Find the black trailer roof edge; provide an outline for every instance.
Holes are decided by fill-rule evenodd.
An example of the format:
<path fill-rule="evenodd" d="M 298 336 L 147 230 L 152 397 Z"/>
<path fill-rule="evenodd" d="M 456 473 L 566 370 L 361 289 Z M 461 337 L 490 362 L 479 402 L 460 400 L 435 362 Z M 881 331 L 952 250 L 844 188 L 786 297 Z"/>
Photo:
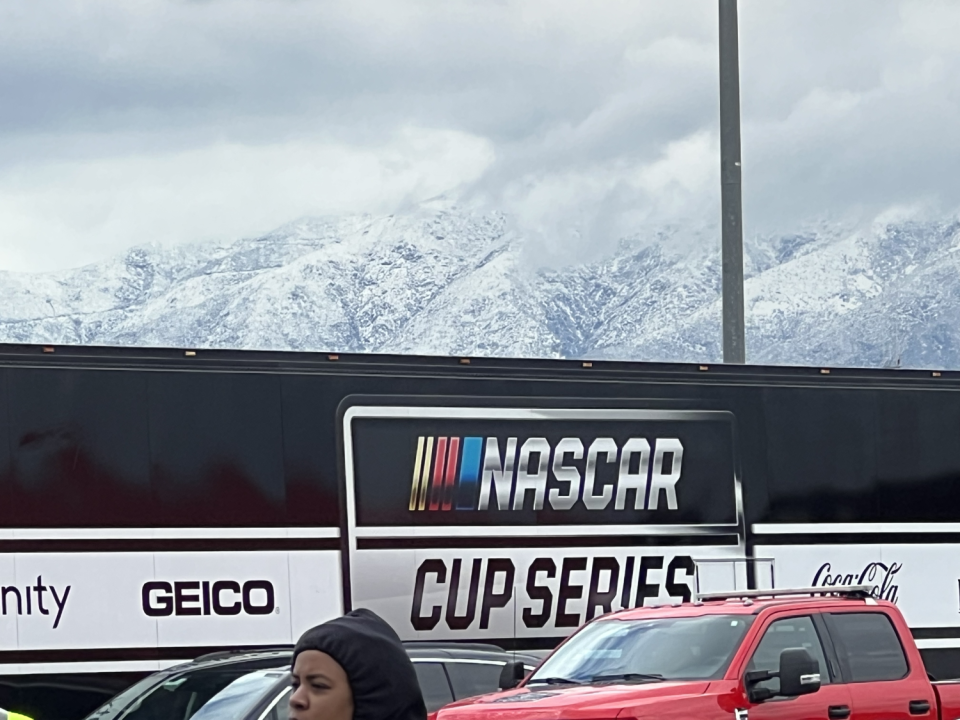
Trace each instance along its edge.
<path fill-rule="evenodd" d="M 678 363 L 592 359 L 482 357 L 275 350 L 252 350 L 123 346 L 8 344 L 0 343 L 0 364 L 42 363 L 56 366 L 99 361 L 107 365 L 117 365 L 194 367 L 208 369 L 215 367 L 269 370 L 305 371 L 348 367 L 373 372 L 407 370 L 461 372 L 467 375 L 496 372 L 548 370 L 554 372 L 601 376 L 610 375 L 629 375 L 671 378 L 699 376 L 705 380 L 718 378 L 735 379 L 760 378 L 788 380 L 817 380 L 827 383 L 853 380 L 884 381 L 918 381 L 922 382 L 960 380 L 960 371 L 936 369 L 872 368 L 784 365 L 740 365 L 717 363 Z"/>

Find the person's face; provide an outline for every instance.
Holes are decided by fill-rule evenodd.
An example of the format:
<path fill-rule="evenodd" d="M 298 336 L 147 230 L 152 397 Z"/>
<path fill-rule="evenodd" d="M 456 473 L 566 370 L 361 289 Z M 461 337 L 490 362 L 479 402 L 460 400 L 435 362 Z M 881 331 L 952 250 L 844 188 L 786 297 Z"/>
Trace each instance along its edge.
<path fill-rule="evenodd" d="M 352 720 L 354 711 L 352 691 L 345 670 L 330 656 L 317 650 L 306 650 L 297 655 L 292 674 L 292 683 L 294 690 L 289 700 L 290 711 L 289 716 L 290 720 Z"/>

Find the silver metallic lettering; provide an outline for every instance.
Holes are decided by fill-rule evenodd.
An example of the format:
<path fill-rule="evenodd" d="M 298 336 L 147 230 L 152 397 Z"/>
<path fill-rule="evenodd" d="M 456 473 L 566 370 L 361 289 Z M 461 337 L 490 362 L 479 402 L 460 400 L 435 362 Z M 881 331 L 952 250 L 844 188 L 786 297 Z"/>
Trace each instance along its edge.
<path fill-rule="evenodd" d="M 595 480 L 598 459 L 598 455 L 605 454 L 607 463 L 616 463 L 618 448 L 615 441 L 611 438 L 597 438 L 590 446 L 585 467 L 583 501 L 586 508 L 590 510 L 602 510 L 606 508 L 613 496 L 613 484 L 607 484 L 603 485 L 600 493 L 596 495 Z"/>
<path fill-rule="evenodd" d="M 578 460 L 583 458 L 584 449 L 582 441 L 578 438 L 563 438 L 558 442 L 554 452 L 552 468 L 554 476 L 558 482 L 568 483 L 568 491 L 562 495 L 560 488 L 554 488 L 549 491 L 549 500 L 551 507 L 555 510 L 570 510 L 579 499 L 581 490 L 582 480 L 579 470 L 575 467 L 566 467 L 564 462 L 567 455 L 572 455 L 573 459 Z"/>
<path fill-rule="evenodd" d="M 488 510 L 491 489 L 495 490 L 498 510 L 509 510 L 513 484 L 514 466 L 516 455 L 517 438 L 513 437 L 507 439 L 505 454 L 501 461 L 498 440 L 495 436 L 486 438 L 480 488 L 479 510 Z"/>
<path fill-rule="evenodd" d="M 648 476 L 649 472 L 650 446 L 647 440 L 643 438 L 631 438 L 622 446 L 615 504 L 615 510 L 621 510 L 625 509 L 628 490 L 635 490 L 634 510 L 643 510 L 645 505 Z M 640 453 L 639 466 L 636 473 L 629 473 L 633 455 Z"/>
<path fill-rule="evenodd" d="M 676 490 L 676 484 L 680 478 L 683 452 L 683 446 L 678 438 L 664 438 L 656 440 L 648 506 L 649 510 L 657 510 L 659 498 L 661 491 L 665 493 L 667 502 L 667 509 L 672 510 L 678 510 Z M 663 473 L 664 460 L 666 454 L 672 454 L 671 470 L 667 475 Z"/>
<path fill-rule="evenodd" d="M 547 483 L 550 451 L 550 445 L 546 438 L 535 438 L 528 438 L 521 447 L 517 469 L 513 506 L 513 510 L 522 510 L 528 491 L 534 491 L 534 498 L 533 509 L 538 511 L 543 509 Z M 537 465 L 534 471 L 530 469 L 530 459 L 532 454 L 537 454 Z"/>

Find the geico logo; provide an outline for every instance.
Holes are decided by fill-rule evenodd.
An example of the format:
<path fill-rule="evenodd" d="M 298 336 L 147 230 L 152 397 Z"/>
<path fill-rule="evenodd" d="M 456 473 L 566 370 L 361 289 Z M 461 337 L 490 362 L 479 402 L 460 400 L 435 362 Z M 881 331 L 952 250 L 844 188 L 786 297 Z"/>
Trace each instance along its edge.
<path fill-rule="evenodd" d="M 630 504 L 634 510 L 678 510 L 676 484 L 680 480 L 684 447 L 678 438 L 658 438 L 651 442 L 644 438 L 630 438 L 620 447 L 612 437 L 595 438 L 587 445 L 578 437 L 563 438 L 553 445 L 544 437 L 530 437 L 519 444 L 516 437 L 506 438 L 502 452 L 500 439 L 496 437 L 444 437 L 422 436 L 418 439 L 412 478 L 409 511 L 488 510 L 493 502 L 498 510 L 523 510 L 527 506 L 541 511 L 547 501 L 553 510 L 568 511 L 580 501 L 587 510 L 602 511 L 613 502 L 615 510 L 625 510 Z M 606 475 L 606 480 L 598 479 L 598 473 Z"/>
<path fill-rule="evenodd" d="M 242 583 L 230 580 L 211 581 L 153 581 L 145 583 L 142 588 L 142 607 L 145 614 L 152 617 L 209 615 L 232 616 L 244 613 L 248 615 L 265 615 L 275 612 L 275 594 L 273 584 L 266 580 L 250 580 Z"/>
<path fill-rule="evenodd" d="M 454 559 L 450 564 L 440 559 L 427 559 L 418 567 L 410 617 L 413 628 L 419 631 L 433 630 L 443 619 L 450 630 L 467 630 L 477 620 L 479 603 L 479 629 L 489 629 L 492 612 L 510 608 L 516 586 L 522 621 L 527 628 L 542 628 L 551 623 L 558 628 L 575 628 L 599 615 L 621 608 L 643 606 L 646 600 L 661 597 L 661 586 L 675 601 L 690 601 L 691 588 L 684 578 L 693 578 L 695 564 L 690 556 L 675 556 L 667 564 L 662 554 L 627 558 L 599 557 L 536 558 L 526 569 L 525 584 L 517 583 L 515 564 L 510 558 L 473 559 L 465 587 L 461 578 L 465 574 L 462 559 Z M 424 607 L 424 594 L 446 590 L 445 606 Z"/>

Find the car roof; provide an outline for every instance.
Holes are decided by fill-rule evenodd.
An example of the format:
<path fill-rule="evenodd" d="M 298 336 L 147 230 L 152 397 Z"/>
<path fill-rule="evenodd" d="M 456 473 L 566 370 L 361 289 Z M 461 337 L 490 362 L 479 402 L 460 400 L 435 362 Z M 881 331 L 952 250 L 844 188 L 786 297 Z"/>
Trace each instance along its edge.
<path fill-rule="evenodd" d="M 405 645 L 408 656 L 415 660 L 431 659 L 444 660 L 469 660 L 499 662 L 505 662 L 513 660 L 520 660 L 529 665 L 537 665 L 542 658 L 536 655 L 521 652 L 507 651 L 498 647 L 487 648 L 477 647 L 458 647 L 457 643 L 443 644 L 430 643 L 421 645 Z"/>
<path fill-rule="evenodd" d="M 855 605 L 889 605 L 890 603 L 869 598 L 809 596 L 790 596 L 784 597 L 733 598 L 728 599 L 681 603 L 661 606 L 647 606 L 623 610 L 607 614 L 598 619 L 634 620 L 660 618 L 674 618 L 713 615 L 755 615 L 766 609 L 777 609 L 783 607 L 796 607 L 812 610 L 845 609 Z"/>
<path fill-rule="evenodd" d="M 274 668 L 289 667 L 293 652 L 293 646 L 280 646 L 269 648 L 241 649 L 225 650 L 203 655 L 193 660 L 173 666 L 161 672 L 167 676 L 200 669 L 229 666 L 234 669 L 245 669 L 254 670 Z M 402 643 L 410 659 L 475 660 L 500 661 L 519 660 L 529 665 L 537 665 L 542 658 L 541 654 L 508 651 L 494 644 L 446 642 L 428 642 L 411 641 Z"/>
<path fill-rule="evenodd" d="M 189 671 L 228 666 L 233 669 L 245 669 L 254 670 L 289 667 L 293 651 L 292 647 L 264 649 L 247 649 L 225 650 L 200 656 L 192 660 L 172 666 L 158 673 L 169 675 Z"/>

